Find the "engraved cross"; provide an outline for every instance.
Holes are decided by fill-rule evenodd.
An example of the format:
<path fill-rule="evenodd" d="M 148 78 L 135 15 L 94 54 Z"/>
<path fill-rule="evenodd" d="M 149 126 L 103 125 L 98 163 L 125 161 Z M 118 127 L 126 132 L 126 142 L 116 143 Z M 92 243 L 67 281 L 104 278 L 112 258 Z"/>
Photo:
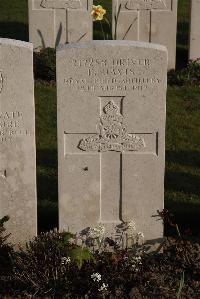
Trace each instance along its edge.
<path fill-rule="evenodd" d="M 173 7 L 173 0 L 153 0 L 149 1 L 143 0 L 116 0 L 115 15 L 115 20 L 117 17 L 118 26 L 123 28 L 122 33 L 118 34 L 126 34 L 123 36 L 118 35 L 118 39 L 124 39 L 130 32 L 134 32 L 135 38 L 139 40 L 151 42 L 154 34 L 157 32 L 157 23 L 153 22 L 153 16 L 154 12 L 158 11 L 160 15 L 160 13 L 164 13 L 164 17 L 166 12 L 172 11 Z M 124 20 L 125 19 L 128 21 L 124 22 Z M 117 26 L 117 24 L 114 25 Z M 141 26 L 141 31 L 140 29 Z"/>
<path fill-rule="evenodd" d="M 56 46 L 61 43 L 63 44 L 67 42 L 74 41 L 78 41 L 85 38 L 88 38 L 88 34 L 92 34 L 89 30 L 91 24 L 92 27 L 92 21 L 88 12 L 89 8 L 89 0 L 34 0 L 36 10 L 40 10 L 46 13 L 49 12 L 49 16 L 53 22 L 55 45 Z M 38 29 L 38 33 L 42 41 L 44 47 L 45 45 L 45 39 L 42 32 Z M 76 26 L 75 21 L 78 15 L 79 22 L 81 22 L 81 26 Z M 46 32 L 47 28 L 43 31 Z M 47 14 L 44 15 L 47 16 Z"/>
<path fill-rule="evenodd" d="M 100 170 L 100 194 L 99 203 L 100 209 L 99 222 L 104 223 L 119 223 L 123 221 L 122 216 L 122 202 L 123 198 L 122 190 L 123 176 L 125 173 L 125 169 L 123 169 L 123 159 L 124 155 L 144 153 L 149 153 L 156 152 L 157 133 L 129 133 L 124 123 L 124 119 L 122 111 L 123 109 L 123 103 L 124 97 L 99 97 L 100 101 L 100 113 L 99 132 L 83 134 L 79 133 L 69 133 L 65 132 L 65 148 L 67 148 L 66 143 L 71 143 L 75 134 L 76 136 L 76 154 L 84 153 L 91 153 L 99 156 Z M 68 153 L 65 149 L 66 155 Z"/>

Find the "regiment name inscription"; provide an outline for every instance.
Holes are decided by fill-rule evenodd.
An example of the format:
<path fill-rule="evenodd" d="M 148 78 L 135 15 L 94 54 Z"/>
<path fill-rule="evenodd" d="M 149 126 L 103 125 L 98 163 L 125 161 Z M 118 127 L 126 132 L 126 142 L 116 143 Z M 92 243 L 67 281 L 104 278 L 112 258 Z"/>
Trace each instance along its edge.
<path fill-rule="evenodd" d="M 1 143 L 8 142 L 12 142 L 14 138 L 19 137 L 26 136 L 30 136 L 30 132 L 26 129 L 24 127 L 23 117 L 23 113 L 20 111 L 9 111 L 11 112 L 6 111 L 4 112 L 0 112 L 0 141 Z"/>

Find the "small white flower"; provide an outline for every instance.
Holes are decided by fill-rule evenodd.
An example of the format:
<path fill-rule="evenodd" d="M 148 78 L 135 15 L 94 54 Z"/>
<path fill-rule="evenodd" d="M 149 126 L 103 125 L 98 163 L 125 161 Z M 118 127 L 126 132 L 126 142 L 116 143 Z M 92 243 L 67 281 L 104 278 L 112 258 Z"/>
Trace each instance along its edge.
<path fill-rule="evenodd" d="M 100 223 L 94 227 L 89 229 L 89 237 L 92 238 L 99 238 L 101 239 L 105 233 L 105 229 L 104 225 L 103 225 Z"/>
<path fill-rule="evenodd" d="M 130 237 L 134 237 L 135 236 L 136 226 L 135 222 L 133 220 L 127 223 L 127 233 Z"/>
<path fill-rule="evenodd" d="M 138 232 L 136 236 L 136 241 L 139 243 L 144 243 L 144 234 L 142 232 Z"/>
<path fill-rule="evenodd" d="M 97 290 L 100 292 L 102 292 L 107 291 L 108 285 L 108 284 L 103 283 L 99 289 Z"/>
<path fill-rule="evenodd" d="M 128 260 L 129 258 L 130 257 L 126 256 L 125 255 L 124 260 Z"/>
<path fill-rule="evenodd" d="M 74 238 L 70 238 L 68 241 L 70 245 L 71 244 L 72 245 L 76 243 L 76 240 Z"/>
<path fill-rule="evenodd" d="M 139 270 L 136 266 L 136 264 L 133 264 L 131 267 L 133 268 L 135 272 L 138 272 Z"/>
<path fill-rule="evenodd" d="M 61 264 L 64 265 L 70 263 L 71 260 L 70 257 L 62 257 L 61 260 Z"/>
<path fill-rule="evenodd" d="M 130 229 L 135 231 L 136 229 L 136 225 L 134 221 L 132 219 L 129 223 L 128 221 L 127 228 L 128 229 Z"/>
<path fill-rule="evenodd" d="M 141 256 L 136 256 L 135 259 L 138 263 L 139 262 L 141 261 Z"/>
<path fill-rule="evenodd" d="M 144 234 L 142 232 L 138 232 L 138 234 L 137 234 L 139 237 L 144 239 Z"/>
<path fill-rule="evenodd" d="M 142 258 L 139 256 L 136 256 L 132 257 L 130 261 L 132 269 L 134 269 L 135 272 L 138 272 L 139 270 L 139 265 L 142 265 Z"/>
<path fill-rule="evenodd" d="M 91 278 L 94 280 L 92 281 L 97 281 L 97 282 L 101 281 L 101 274 L 97 272 L 98 273 L 93 273 L 91 276 Z"/>

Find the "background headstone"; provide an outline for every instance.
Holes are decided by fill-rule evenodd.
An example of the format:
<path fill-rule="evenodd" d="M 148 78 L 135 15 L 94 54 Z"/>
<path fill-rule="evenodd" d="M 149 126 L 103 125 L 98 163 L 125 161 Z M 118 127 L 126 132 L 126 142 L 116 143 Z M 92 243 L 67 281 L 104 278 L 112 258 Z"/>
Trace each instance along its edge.
<path fill-rule="evenodd" d="M 33 46 L 28 43 L 19 41 L 4 39 L 0 39 L 0 218 L 6 215 L 10 215 L 10 219 L 7 225 L 7 232 L 12 234 L 11 239 L 14 243 L 24 242 L 37 234 L 37 211 L 36 188 L 36 160 L 35 137 L 35 119 L 34 96 L 33 73 Z"/>
<path fill-rule="evenodd" d="M 162 222 L 156 216 L 158 210 L 163 210 L 164 191 L 165 113 L 166 89 L 167 55 L 166 48 L 158 45 L 128 41 L 96 41 L 92 42 L 70 44 L 58 50 L 57 55 L 58 116 L 59 203 L 59 215 L 60 229 L 76 232 L 95 225 L 100 222 L 109 228 L 121 222 L 135 220 L 138 229 L 143 232 L 147 240 L 158 239 L 162 237 Z"/>
<path fill-rule="evenodd" d="M 190 38 L 189 55 L 189 59 L 191 60 L 195 60 L 199 58 L 200 58 L 200 0 L 191 0 L 191 6 L 190 25 Z"/>
<path fill-rule="evenodd" d="M 116 39 L 123 40 L 131 40 L 149 42 L 160 44 L 166 46 L 168 50 L 168 69 L 174 69 L 176 61 L 176 42 L 177 20 L 177 0 L 152 0 L 148 1 L 144 0 L 113 0 L 113 34 L 114 36 L 116 31 Z M 117 26 L 116 23 L 116 17 L 117 19 Z"/>
<path fill-rule="evenodd" d="M 47 47 L 51 47 L 53 48 L 59 44 L 64 44 L 68 42 L 76 42 L 80 40 L 92 40 L 92 36 L 93 32 L 92 27 L 92 19 L 90 14 L 92 6 L 92 0 L 28 0 L 29 8 L 29 41 L 33 43 L 34 49 L 38 49 Z"/>

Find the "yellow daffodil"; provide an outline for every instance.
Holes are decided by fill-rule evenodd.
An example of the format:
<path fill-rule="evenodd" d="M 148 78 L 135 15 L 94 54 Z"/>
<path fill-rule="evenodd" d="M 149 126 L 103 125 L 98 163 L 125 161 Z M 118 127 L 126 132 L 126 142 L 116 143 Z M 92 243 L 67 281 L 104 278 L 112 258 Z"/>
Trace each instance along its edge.
<path fill-rule="evenodd" d="M 91 14 L 93 18 L 93 21 L 96 21 L 103 20 L 104 14 L 106 14 L 106 10 L 100 5 L 94 6 L 96 5 L 92 5 L 92 9 Z"/>

